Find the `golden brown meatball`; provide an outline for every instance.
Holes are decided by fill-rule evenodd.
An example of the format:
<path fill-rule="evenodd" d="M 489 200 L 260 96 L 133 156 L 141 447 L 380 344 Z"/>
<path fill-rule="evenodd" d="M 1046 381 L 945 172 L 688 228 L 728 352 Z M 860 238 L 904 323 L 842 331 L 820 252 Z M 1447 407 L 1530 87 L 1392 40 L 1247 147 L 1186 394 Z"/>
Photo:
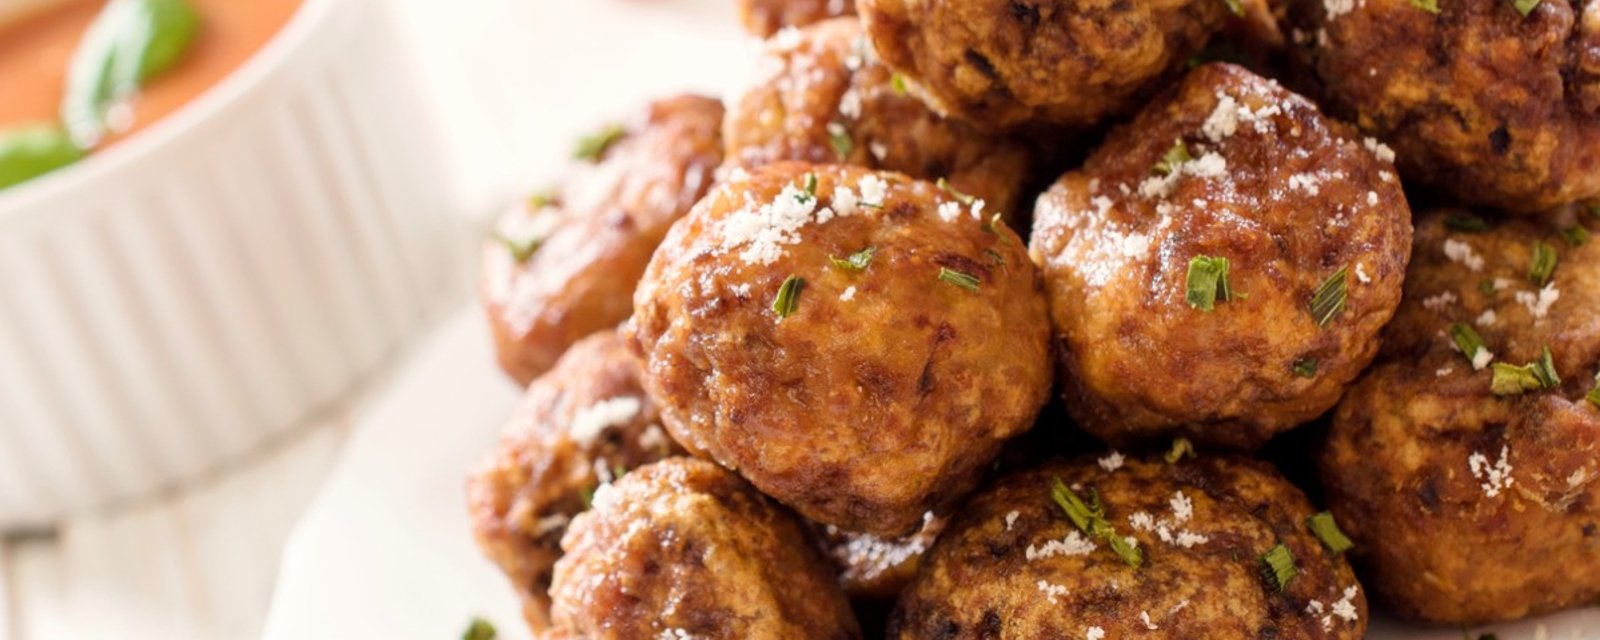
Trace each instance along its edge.
<path fill-rule="evenodd" d="M 1176 433 L 1219 447 L 1250 448 L 1329 409 L 1377 352 L 1377 336 L 1398 305 L 1411 241 L 1410 211 L 1391 166 L 1379 158 L 1384 148 L 1323 117 L 1312 103 L 1234 65 L 1212 64 L 1200 67 L 1128 125 L 1114 131 L 1081 170 L 1066 173 L 1038 202 L 1031 248 L 1046 277 L 1066 408 L 1085 430 L 1120 446 Z"/>
<path fill-rule="evenodd" d="M 833 17 L 855 15 L 854 0 L 738 0 L 739 10 L 743 24 L 750 33 L 759 37 L 769 37 L 786 27 L 803 27 Z"/>
<path fill-rule="evenodd" d="M 580 340 L 546 373 L 530 386 L 495 453 L 473 473 L 468 483 L 468 504 L 475 535 L 483 552 L 505 572 L 524 603 L 524 615 L 535 630 L 548 625 L 550 573 L 561 553 L 559 543 L 570 518 L 586 508 L 587 497 L 599 484 L 640 465 L 683 453 L 658 426 L 658 413 L 640 386 L 641 364 L 612 330 Z"/>
<path fill-rule="evenodd" d="M 1133 110 L 1159 83 L 1182 67 L 1228 19 L 1229 8 L 1222 0 L 1147 0 L 1139 2 L 1092 0 L 863 0 L 858 6 L 874 44 L 886 63 L 915 82 L 919 91 L 943 112 L 991 130 L 1007 130 L 1026 123 L 1081 128 Z"/>
<path fill-rule="evenodd" d="M 561 544 L 567 553 L 557 564 L 552 592 L 554 625 L 569 634 L 590 640 L 660 638 L 842 640 L 861 638 L 861 632 L 831 570 L 794 515 L 766 499 L 738 477 L 707 461 L 674 458 L 640 468 L 596 493 L 593 510 L 577 516 Z"/>
<path fill-rule="evenodd" d="M 892 600 L 913 580 L 924 555 L 947 525 L 947 518 L 927 513 L 920 529 L 910 535 L 897 538 L 886 538 L 869 534 L 848 532 L 830 525 L 819 526 L 819 534 L 838 572 L 840 583 L 850 598 L 869 600 Z"/>
<path fill-rule="evenodd" d="M 1008 476 L 968 500 L 924 561 L 922 571 L 900 599 L 888 637 L 909 639 L 1048 638 L 1290 638 L 1362 638 L 1367 622 L 1365 596 L 1345 558 L 1327 550 L 1306 525 L 1314 510 L 1305 497 L 1266 464 L 1243 459 L 1208 457 L 1175 464 L 1127 459 L 1114 455 L 1098 461 L 1056 462 Z M 1266 573 L 1263 558 L 1281 544 L 1298 573 L 1281 585 Z M 1084 532 L 1057 502 L 1057 480 L 1084 507 L 1079 511 L 1093 533 Z M 1133 539 L 1118 551 L 1107 543 L 1112 539 Z"/>
<path fill-rule="evenodd" d="M 1293 0 L 1290 13 L 1291 32 L 1306 50 L 1325 88 L 1331 109 L 1394 145 L 1405 177 L 1431 185 L 1467 202 L 1530 213 L 1564 203 L 1600 196 L 1600 6 L 1594 2 L 1540 1 L 1525 18 L 1508 0 L 1455 0 L 1437 3 L 1437 13 L 1419 9 L 1413 0 L 1328 1 Z"/>
<path fill-rule="evenodd" d="M 1051 388 L 1047 322 L 1039 280 L 1016 233 L 949 192 L 898 174 L 847 167 L 781 163 L 754 170 L 746 178 L 715 188 L 664 240 L 636 294 L 631 331 L 647 363 L 646 388 L 660 401 L 665 425 L 683 444 L 737 471 L 763 491 L 817 522 L 890 537 L 910 533 L 928 513 L 968 492 L 1003 441 L 1029 427 Z"/>
<path fill-rule="evenodd" d="M 1018 192 L 1028 170 L 1028 151 L 1016 140 L 982 135 L 963 124 L 941 118 L 916 98 L 896 88 L 892 72 L 877 61 L 857 19 L 841 17 L 769 40 L 752 84 L 729 103 L 724 129 L 727 163 L 749 168 L 783 160 L 848 164 L 900 172 L 929 181 L 945 178 L 959 191 L 984 199 L 989 210 L 1010 215 L 1016 212 Z"/>
<path fill-rule="evenodd" d="M 586 158 L 556 193 L 522 203 L 499 221 L 494 239 L 484 245 L 481 292 L 501 366 L 521 385 L 547 370 L 573 342 L 597 331 L 614 327 L 629 316 L 633 289 L 665 231 L 709 189 L 721 157 L 720 127 L 723 110 L 719 100 L 688 95 L 654 102 L 635 123 L 606 129 L 581 142 L 578 154 Z"/>
<path fill-rule="evenodd" d="M 1600 243 L 1571 247 L 1553 228 L 1529 222 L 1504 222 L 1485 232 L 1452 231 L 1446 221 L 1459 228 L 1477 225 L 1459 212 L 1438 212 L 1421 221 L 1405 300 L 1390 331 L 1384 359 L 1353 388 L 1336 413 L 1320 464 L 1331 507 L 1357 544 L 1357 560 L 1374 592 L 1393 610 L 1406 618 L 1439 623 L 1503 621 L 1594 602 L 1600 591 L 1600 455 L 1600 393 L 1589 400 L 1600 361 Z M 1535 242 L 1544 242 L 1559 255 L 1551 280 L 1541 287 L 1530 280 L 1530 255 Z M 1521 368 L 1540 359 L 1548 346 L 1557 380 L 1539 381 L 1538 368 Z M 1458 323 L 1476 335 L 1457 346 Z M 1588 233 L 1600 233 L 1600 221 L 1584 220 Z"/>

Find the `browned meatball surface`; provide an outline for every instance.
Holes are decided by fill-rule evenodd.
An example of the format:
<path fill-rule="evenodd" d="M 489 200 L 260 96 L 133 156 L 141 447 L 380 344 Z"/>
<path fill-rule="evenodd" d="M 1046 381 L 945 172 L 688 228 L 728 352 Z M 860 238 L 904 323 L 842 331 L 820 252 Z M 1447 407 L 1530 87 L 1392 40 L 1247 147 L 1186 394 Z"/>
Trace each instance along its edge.
<path fill-rule="evenodd" d="M 1219 0 L 1034 0 L 861 0 L 858 6 L 875 46 L 886 63 L 915 82 L 919 91 L 944 112 L 990 130 L 1007 130 L 1026 124 L 1084 127 L 1133 110 L 1161 80 L 1174 74 L 1229 18 L 1228 4 Z"/>
<path fill-rule="evenodd" d="M 1249 449 L 1330 409 L 1376 353 L 1379 334 L 1399 303 L 1412 232 L 1408 205 L 1381 145 L 1355 136 L 1348 126 L 1324 118 L 1312 103 L 1236 66 L 1210 63 L 1195 70 L 1176 88 L 1154 102 L 1130 124 L 1116 129 L 1081 169 L 1064 175 L 1038 202 L 1030 249 L 1045 273 L 1066 408 L 1086 431 L 1120 446 L 1180 434 L 1209 445 Z M 1226 286 L 1205 286 L 1206 265 L 1195 260 L 1227 259 Z M 1202 299 L 1191 299 L 1190 284 L 1197 284 Z"/>
<path fill-rule="evenodd" d="M 751 34 L 761 37 L 770 37 L 786 27 L 801 27 L 834 17 L 855 15 L 855 0 L 738 0 L 738 7 L 742 22 Z"/>
<path fill-rule="evenodd" d="M 1472 203 L 1531 213 L 1560 204 L 1600 196 L 1600 7 L 1593 2 L 1539 1 L 1526 18 L 1508 0 L 1455 0 L 1437 3 L 1437 14 L 1418 8 L 1413 0 L 1365 0 L 1361 2 L 1291 1 L 1290 30 L 1312 60 L 1334 112 L 1349 117 L 1364 130 L 1393 144 L 1404 175 Z"/>
<path fill-rule="evenodd" d="M 727 163 L 751 167 L 782 160 L 848 164 L 902 172 L 925 181 L 946 178 L 957 190 L 985 200 L 988 211 L 1015 214 L 1019 189 L 1028 172 L 1028 152 L 1023 145 L 1011 139 L 981 135 L 966 125 L 942 118 L 896 84 L 893 72 L 878 61 L 855 18 L 841 18 L 769 39 L 750 85 L 729 102 L 724 128 Z"/>
<path fill-rule="evenodd" d="M 654 102 L 631 122 L 601 131 L 580 143 L 584 156 L 556 192 L 521 204 L 500 220 L 493 239 L 485 244 L 482 261 L 481 294 L 502 368 L 524 386 L 551 366 L 572 343 L 592 333 L 618 325 L 631 313 L 632 291 L 657 245 L 673 222 L 684 214 L 710 187 L 721 156 L 721 103 L 715 99 L 686 95 Z"/>
<path fill-rule="evenodd" d="M 814 521 L 886 536 L 910 534 L 926 512 L 945 506 L 970 489 L 1006 439 L 1027 429 L 1048 397 L 1051 382 L 1047 319 L 1039 279 L 1018 235 L 945 190 L 896 174 L 849 167 L 780 163 L 718 187 L 675 227 L 657 252 L 635 296 L 635 314 L 630 324 L 638 351 L 647 361 L 646 388 L 660 401 L 665 424 L 680 442 L 739 472 L 755 486 Z"/>
<path fill-rule="evenodd" d="M 1365 596 L 1345 558 L 1328 551 L 1306 525 L 1314 510 L 1306 498 L 1267 464 L 1243 459 L 1208 457 L 1171 464 L 1109 456 L 1098 461 L 1054 462 L 1007 476 L 968 500 L 926 558 L 915 582 L 903 594 L 891 623 L 889 637 L 906 639 L 1053 638 L 1269 638 L 1362 638 L 1367 624 Z M 1107 535 L 1084 533 L 1052 496 L 1057 479 L 1092 513 L 1096 506 Z M 1265 574 L 1262 557 L 1282 544 L 1299 573 L 1282 585 Z M 1107 543 L 1113 537 L 1132 538 L 1140 566 L 1135 567 Z"/>
<path fill-rule="evenodd" d="M 1565 223 L 1498 222 L 1489 231 L 1456 231 L 1479 226 L 1462 211 L 1436 212 L 1420 221 L 1405 301 L 1389 332 L 1384 359 L 1348 395 L 1336 413 L 1320 464 L 1331 507 L 1357 545 L 1357 559 L 1371 588 L 1393 610 L 1407 618 L 1442 623 L 1511 620 L 1595 601 L 1600 595 L 1600 415 L 1600 392 L 1590 401 L 1600 363 L 1600 243 L 1571 246 L 1557 230 L 1582 223 L 1589 233 L 1600 233 L 1600 219 L 1558 214 L 1546 217 Z M 1529 276 L 1533 245 L 1542 241 L 1559 257 L 1548 284 L 1535 284 Z M 1541 382 L 1508 369 L 1541 360 L 1546 347 L 1558 381 Z M 1470 328 L 1481 344 L 1455 345 L 1456 324 Z M 1531 383 L 1495 387 L 1496 379 Z"/>
<path fill-rule="evenodd" d="M 911 535 L 895 538 L 886 538 L 869 534 L 848 532 L 832 526 L 822 526 L 820 533 L 825 547 L 838 570 L 839 580 L 847 595 L 853 598 L 869 600 L 892 600 L 912 581 L 925 554 L 948 523 L 948 519 L 928 512 L 921 527 Z"/>
<path fill-rule="evenodd" d="M 548 624 L 549 590 L 553 564 L 561 556 L 560 541 L 571 517 L 585 509 L 588 497 L 599 484 L 640 465 L 683 452 L 660 428 L 658 414 L 640 386 L 641 364 L 612 330 L 580 340 L 560 359 L 554 368 L 531 385 L 493 455 L 473 473 L 468 482 L 468 505 L 475 535 L 482 551 L 505 572 L 524 603 L 524 614 L 533 629 L 542 629 Z"/>
<path fill-rule="evenodd" d="M 577 516 L 561 544 L 567 553 L 557 564 L 552 592 L 554 624 L 568 634 L 590 640 L 674 638 L 703 638 L 708 640 L 785 639 L 849 640 L 862 635 L 832 571 L 793 514 L 765 498 L 737 476 L 709 462 L 685 458 L 674 458 L 640 468 L 596 493 L 593 510 Z"/>

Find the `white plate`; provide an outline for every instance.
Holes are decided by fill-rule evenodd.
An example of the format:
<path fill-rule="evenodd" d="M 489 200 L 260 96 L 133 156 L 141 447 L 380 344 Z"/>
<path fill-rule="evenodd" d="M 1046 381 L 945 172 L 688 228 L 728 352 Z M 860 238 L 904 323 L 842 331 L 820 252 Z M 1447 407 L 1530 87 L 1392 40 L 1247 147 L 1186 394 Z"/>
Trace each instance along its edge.
<path fill-rule="evenodd" d="M 477 552 L 469 533 L 462 491 L 467 470 L 490 451 L 518 393 L 494 366 L 486 326 L 476 310 L 462 310 L 366 409 L 332 478 L 289 542 L 265 636 L 269 640 L 380 638 L 456 638 L 472 616 L 486 616 L 509 638 L 529 637 L 505 579 Z M 572 134 L 650 97 L 686 87 L 722 91 L 740 76 L 751 52 L 733 22 L 731 0 L 588 0 L 581 2 L 525 1 L 532 31 L 512 45 L 536 49 L 514 59 L 538 62 L 496 89 L 531 101 L 517 109 L 490 105 L 485 112 L 521 113 L 507 128 L 532 148 L 502 150 L 501 158 L 553 158 L 566 150 Z M 1540 636 L 1536 622 L 1493 627 L 1501 639 L 1600 638 L 1600 611 L 1590 609 L 1542 620 L 1548 634 Z M 1381 639 L 1459 640 L 1457 629 L 1422 631 L 1378 623 L 1369 637 Z M 534 167 L 530 175 L 553 175 L 553 167 Z"/>

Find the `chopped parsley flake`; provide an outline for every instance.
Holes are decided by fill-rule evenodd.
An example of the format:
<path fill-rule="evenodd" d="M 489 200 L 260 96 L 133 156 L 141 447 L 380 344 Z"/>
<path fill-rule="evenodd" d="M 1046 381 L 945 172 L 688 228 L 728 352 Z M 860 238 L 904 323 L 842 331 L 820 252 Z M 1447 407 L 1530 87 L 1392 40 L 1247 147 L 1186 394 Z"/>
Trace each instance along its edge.
<path fill-rule="evenodd" d="M 973 196 L 962 192 L 953 187 L 946 179 L 941 177 L 937 182 L 938 188 L 953 196 L 961 205 L 971 207 L 977 199 Z"/>
<path fill-rule="evenodd" d="M 1000 266 L 1005 266 L 1006 262 L 1005 257 L 997 251 L 991 248 L 986 248 L 984 251 L 985 255 L 988 256 L 993 263 Z"/>
<path fill-rule="evenodd" d="M 1214 310 L 1216 301 L 1230 301 L 1233 295 L 1228 278 L 1230 263 L 1228 258 L 1204 256 L 1197 256 L 1190 260 L 1187 278 L 1186 291 L 1186 301 L 1193 308 L 1208 312 Z"/>
<path fill-rule="evenodd" d="M 1562 236 L 1570 246 L 1575 248 L 1584 246 L 1590 240 L 1590 235 L 1587 229 L 1579 224 L 1572 227 L 1561 231 Z"/>
<path fill-rule="evenodd" d="M 1526 17 L 1540 4 L 1541 0 L 1512 0 L 1512 4 L 1521 16 Z"/>
<path fill-rule="evenodd" d="M 1600 374 L 1597 374 L 1595 380 L 1596 384 L 1586 397 L 1587 401 L 1598 408 L 1600 408 Z"/>
<path fill-rule="evenodd" d="M 1321 284 L 1315 291 L 1309 306 L 1312 317 L 1320 327 L 1324 328 L 1347 307 L 1348 265 L 1341 268 Z"/>
<path fill-rule="evenodd" d="M 1478 233 L 1490 231 L 1490 227 L 1486 220 L 1478 216 L 1465 213 L 1459 213 L 1445 217 L 1444 224 L 1449 230 L 1468 233 Z"/>
<path fill-rule="evenodd" d="M 520 237 L 514 237 L 501 233 L 496 233 L 494 238 L 506 248 L 517 263 L 524 263 L 535 253 L 542 243 L 543 237 L 536 234 L 527 234 Z"/>
<path fill-rule="evenodd" d="M 558 198 L 558 194 L 554 188 L 549 188 L 531 195 L 527 199 L 527 206 L 529 210 L 536 211 L 543 209 L 554 204 Z"/>
<path fill-rule="evenodd" d="M 1411 6 L 1433 14 L 1437 14 L 1441 11 L 1438 6 L 1437 0 L 1410 0 Z"/>
<path fill-rule="evenodd" d="M 1152 168 L 1152 172 L 1158 175 L 1169 176 L 1176 172 L 1178 167 L 1183 164 L 1194 160 L 1193 156 L 1183 141 L 1179 138 L 1175 143 Z"/>
<path fill-rule="evenodd" d="M 963 272 L 941 267 L 937 279 L 959 287 L 976 293 L 980 285 L 980 281 L 977 277 Z"/>
<path fill-rule="evenodd" d="M 1169 450 L 1165 455 L 1164 459 L 1169 464 L 1175 464 L 1186 456 L 1192 458 L 1196 457 L 1196 452 L 1192 444 L 1187 438 L 1179 437 L 1174 440 Z"/>
<path fill-rule="evenodd" d="M 1483 295 L 1493 295 L 1498 291 L 1498 287 L 1492 279 L 1485 279 L 1480 281 L 1479 290 Z"/>
<path fill-rule="evenodd" d="M 574 159 L 591 162 L 598 162 L 609 147 L 626 135 L 626 130 L 619 124 L 610 124 L 594 134 L 582 137 L 577 141 L 573 153 Z"/>
<path fill-rule="evenodd" d="M 797 276 L 791 275 L 782 283 L 771 308 L 779 317 L 780 321 L 787 318 L 796 310 L 800 293 L 806 282 Z"/>
<path fill-rule="evenodd" d="M 462 640 L 494 640 L 497 636 L 497 631 L 491 623 L 480 617 L 474 617 L 462 634 Z"/>
<path fill-rule="evenodd" d="M 1529 365 L 1540 382 L 1542 387 L 1546 389 L 1554 389 L 1560 387 L 1561 381 L 1554 364 L 1551 350 L 1547 346 L 1542 348 L 1542 355 L 1538 360 Z"/>
<path fill-rule="evenodd" d="M 1493 377 L 1490 388 L 1494 394 L 1500 396 L 1518 395 L 1531 391 L 1557 388 L 1561 381 L 1553 362 L 1553 358 L 1549 348 L 1545 347 L 1539 359 L 1524 366 L 1516 366 L 1497 362 L 1493 367 Z"/>
<path fill-rule="evenodd" d="M 876 248 L 869 246 L 842 259 L 830 256 L 830 259 L 834 266 L 840 269 L 848 271 L 859 272 L 864 271 L 870 264 L 876 252 Z"/>
<path fill-rule="evenodd" d="M 1127 564 L 1136 569 L 1142 565 L 1142 554 L 1137 547 L 1126 538 L 1117 534 L 1113 526 L 1104 518 L 1104 507 L 1099 503 L 1098 494 L 1091 494 L 1091 502 L 1087 505 L 1057 477 L 1052 490 L 1052 498 L 1060 507 L 1079 530 L 1092 537 L 1102 539 Z"/>
<path fill-rule="evenodd" d="M 1532 255 L 1529 277 L 1537 286 L 1543 286 L 1548 283 L 1557 265 L 1558 257 L 1554 247 L 1542 241 L 1535 242 L 1532 248 Z"/>
<path fill-rule="evenodd" d="M 907 94 L 908 90 L 905 77 L 899 73 L 894 73 L 891 77 L 890 81 L 893 92 L 897 95 L 903 96 Z"/>
<path fill-rule="evenodd" d="M 1269 583 L 1275 585 L 1279 592 L 1283 591 L 1288 583 L 1299 573 L 1291 552 L 1286 546 L 1280 543 L 1269 551 L 1260 557 L 1263 573 Z"/>
<path fill-rule="evenodd" d="M 1469 362 L 1473 363 L 1476 370 L 1482 368 L 1478 363 L 1479 354 L 1485 347 L 1482 337 L 1470 326 L 1464 323 L 1454 323 L 1449 328 L 1449 333 L 1454 343 Z"/>
<path fill-rule="evenodd" d="M 802 189 L 795 196 L 796 201 L 801 203 L 814 202 L 816 199 L 816 193 L 818 186 L 818 179 L 815 173 L 806 173 L 803 178 Z"/>
<path fill-rule="evenodd" d="M 827 125 L 826 129 L 829 136 L 830 145 L 841 160 L 849 158 L 855 147 L 849 132 L 843 124 L 835 122 Z"/>
<path fill-rule="evenodd" d="M 1241 0 L 1224 0 L 1226 4 L 1232 13 L 1237 16 L 1244 16 L 1244 8 Z"/>
<path fill-rule="evenodd" d="M 1320 362 L 1318 358 L 1304 358 L 1294 361 L 1292 368 L 1293 372 L 1300 377 L 1310 379 L 1315 378 L 1319 370 Z"/>
<path fill-rule="evenodd" d="M 1324 511 L 1311 516 L 1307 521 L 1307 525 L 1329 551 L 1335 554 L 1339 554 L 1353 548 L 1354 544 L 1340 529 L 1333 515 L 1329 512 Z"/>

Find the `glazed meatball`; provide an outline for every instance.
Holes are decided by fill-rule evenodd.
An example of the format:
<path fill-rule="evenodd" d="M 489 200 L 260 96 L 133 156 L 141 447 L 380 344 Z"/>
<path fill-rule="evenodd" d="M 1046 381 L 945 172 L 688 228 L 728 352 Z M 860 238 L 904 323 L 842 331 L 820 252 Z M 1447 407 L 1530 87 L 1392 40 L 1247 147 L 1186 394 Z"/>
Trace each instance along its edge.
<path fill-rule="evenodd" d="M 841 586 L 850 598 L 866 600 L 892 600 L 912 581 L 924 555 L 948 523 L 945 517 L 936 516 L 930 512 L 925 515 L 922 527 L 910 535 L 897 538 L 886 538 L 869 534 L 848 532 L 833 526 L 822 526 L 820 533 L 825 546 L 837 569 Z"/>
<path fill-rule="evenodd" d="M 1006 130 L 1029 124 L 1082 128 L 1135 109 L 1162 80 L 1174 74 L 1229 18 L 1228 4 L 1219 0 L 1150 0 L 1139 2 L 1112 2 L 1105 0 L 861 0 L 859 8 L 872 40 L 885 62 L 914 81 L 919 92 L 943 112 L 990 130 Z"/>
<path fill-rule="evenodd" d="M 1406 298 L 1389 333 L 1383 360 L 1350 392 L 1337 411 L 1319 462 L 1331 507 L 1358 545 L 1356 559 L 1370 586 L 1388 607 L 1406 618 L 1438 623 L 1503 621 L 1593 602 L 1600 594 L 1600 393 L 1596 393 L 1600 356 L 1600 243 L 1574 247 L 1547 223 L 1511 221 L 1481 232 L 1479 219 L 1457 211 L 1432 214 L 1419 223 L 1415 257 L 1408 277 Z M 1543 243 L 1558 259 L 1547 283 L 1540 285 L 1530 277 L 1534 243 Z M 1590 218 L 1570 222 L 1600 234 L 1600 221 Z"/>
<path fill-rule="evenodd" d="M 547 627 L 549 602 L 548 593 L 553 565 L 561 555 L 559 543 L 570 518 L 586 508 L 587 497 L 599 484 L 640 465 L 683 453 L 658 426 L 658 414 L 640 386 L 641 364 L 612 330 L 580 340 L 560 359 L 554 368 L 531 385 L 495 453 L 473 473 L 468 482 L 468 503 L 475 536 L 483 552 L 506 573 L 524 604 L 524 615 L 535 630 Z"/>
<path fill-rule="evenodd" d="M 1212 64 L 1200 67 L 1128 125 L 1115 130 L 1081 169 L 1065 174 L 1038 202 L 1030 247 L 1046 278 L 1066 408 L 1085 430 L 1120 446 L 1177 434 L 1214 446 L 1249 449 L 1328 410 L 1377 353 L 1377 337 L 1399 303 L 1412 232 L 1408 204 L 1381 146 L 1322 116 L 1312 103 L 1234 65 Z"/>
<path fill-rule="evenodd" d="M 1306 498 L 1266 464 L 1243 459 L 1209 457 L 1172 464 L 1112 456 L 1097 461 L 1055 462 L 1007 476 L 969 500 L 924 560 L 922 571 L 902 596 L 890 624 L 890 638 L 1176 638 L 1362 638 L 1367 622 L 1365 596 L 1345 558 L 1328 550 L 1306 525 L 1314 510 Z M 1072 495 L 1088 527 L 1082 530 L 1059 501 L 1062 490 Z M 1265 556 L 1298 571 L 1280 584 L 1279 573 L 1267 571 Z M 1109 540 L 1130 540 L 1113 550 Z"/>
<path fill-rule="evenodd" d="M 971 201 L 903 175 L 849 167 L 781 163 L 754 170 L 742 180 L 719 186 L 674 228 L 655 255 L 635 297 L 635 314 L 630 323 L 635 346 L 646 360 L 646 387 L 660 403 L 666 427 L 687 447 L 738 471 L 754 485 L 813 521 L 890 537 L 909 534 L 926 514 L 968 492 L 1006 439 L 1027 429 L 1049 395 L 1048 328 L 1040 282 L 1017 235 Z"/>
<path fill-rule="evenodd" d="M 771 502 L 738 477 L 707 461 L 674 458 L 640 468 L 596 493 L 593 510 L 577 516 L 561 543 L 567 554 L 557 563 L 552 593 L 554 625 L 564 633 L 589 640 L 655 638 L 850 640 L 862 637 L 855 618 L 828 565 L 791 512 Z"/>
<path fill-rule="evenodd" d="M 725 156 L 728 163 L 750 168 L 782 160 L 848 164 L 902 172 L 931 182 L 945 177 L 956 190 L 984 199 L 989 209 L 1010 214 L 1016 211 L 1018 191 L 1028 171 L 1028 152 L 1021 143 L 1005 138 L 982 135 L 963 124 L 941 118 L 916 98 L 897 88 L 893 73 L 876 59 L 857 19 L 841 17 L 769 40 L 750 87 L 730 100 L 724 126 Z"/>
<path fill-rule="evenodd" d="M 709 189 L 721 157 L 720 127 L 723 110 L 718 100 L 696 96 L 682 96 L 652 103 L 634 124 L 606 128 L 579 143 L 580 164 L 556 193 L 529 199 L 504 216 L 483 253 L 481 291 L 501 366 L 522 386 L 548 369 L 572 343 L 599 330 L 612 328 L 627 318 L 631 310 L 631 294 L 652 253 L 674 220 L 682 216 Z"/>
<path fill-rule="evenodd" d="M 764 38 L 772 36 L 787 27 L 803 27 L 833 17 L 855 15 L 854 0 L 738 0 L 740 16 L 745 27 L 751 34 Z"/>
<path fill-rule="evenodd" d="M 1466 202 L 1529 213 L 1565 203 L 1600 196 L 1600 7 L 1593 2 L 1539 1 L 1525 18 L 1506 0 L 1455 0 L 1439 3 L 1436 14 L 1419 9 L 1412 0 L 1366 0 L 1359 3 L 1292 0 L 1290 15 L 1292 29 L 1324 86 L 1330 108 L 1354 121 L 1364 130 L 1393 144 L 1405 177 L 1430 185 Z"/>

